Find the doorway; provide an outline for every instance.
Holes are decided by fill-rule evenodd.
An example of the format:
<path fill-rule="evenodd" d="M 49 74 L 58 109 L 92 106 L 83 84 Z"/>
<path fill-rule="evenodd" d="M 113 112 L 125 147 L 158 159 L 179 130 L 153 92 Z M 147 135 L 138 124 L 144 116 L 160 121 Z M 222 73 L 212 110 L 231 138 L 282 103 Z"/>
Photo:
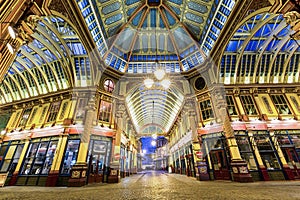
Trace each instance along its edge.
<path fill-rule="evenodd" d="M 286 161 L 289 166 L 295 177 L 295 179 L 300 179 L 300 164 L 298 155 L 294 147 L 282 147 L 282 151 L 286 160 Z"/>
<path fill-rule="evenodd" d="M 214 173 L 214 176 L 215 180 L 231 180 L 229 165 L 227 161 L 226 154 L 225 150 L 221 149 L 217 150 L 212 150 L 210 153 L 211 160 Z"/>

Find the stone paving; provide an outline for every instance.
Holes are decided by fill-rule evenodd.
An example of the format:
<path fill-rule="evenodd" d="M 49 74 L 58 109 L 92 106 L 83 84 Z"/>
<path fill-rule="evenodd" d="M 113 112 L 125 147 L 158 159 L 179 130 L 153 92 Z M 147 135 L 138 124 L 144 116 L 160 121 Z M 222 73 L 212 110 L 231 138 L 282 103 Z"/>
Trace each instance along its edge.
<path fill-rule="evenodd" d="M 119 184 L 93 184 L 78 188 L 54 187 L 10 186 L 0 188 L 0 199 L 48 199 L 54 200 L 61 199 L 83 199 L 132 200 L 154 200 L 158 199 L 163 200 L 187 200 L 192 199 L 196 200 L 201 199 L 240 199 L 254 199 L 273 200 L 278 199 L 282 200 L 289 199 L 300 199 L 300 181 L 278 181 L 266 182 L 240 183 L 228 181 L 198 181 L 193 178 L 184 175 L 172 174 L 156 171 L 148 171 L 122 179 Z"/>

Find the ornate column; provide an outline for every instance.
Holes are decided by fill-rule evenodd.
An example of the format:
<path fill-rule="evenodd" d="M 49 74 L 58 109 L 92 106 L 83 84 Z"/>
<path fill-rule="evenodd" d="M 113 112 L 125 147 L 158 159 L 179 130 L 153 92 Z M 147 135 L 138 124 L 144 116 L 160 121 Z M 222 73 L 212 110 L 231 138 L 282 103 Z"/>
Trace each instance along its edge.
<path fill-rule="evenodd" d="M 226 96 L 225 91 L 222 91 L 222 88 L 216 88 L 215 87 L 213 93 L 212 91 L 212 96 L 214 96 L 215 102 L 216 103 L 215 107 L 217 115 L 216 116 L 217 122 L 219 121 L 223 124 L 223 128 L 225 135 L 227 145 L 229 150 L 230 156 L 230 165 L 232 169 L 232 173 L 233 181 L 242 182 L 253 182 L 252 176 L 251 175 L 247 167 L 247 165 L 246 161 L 242 159 L 240 154 L 236 140 L 234 135 L 234 131 L 231 125 L 230 119 L 227 110 L 227 105 L 225 97 Z"/>
<path fill-rule="evenodd" d="M 86 176 L 88 167 L 87 164 L 87 157 L 91 132 L 93 128 L 93 122 L 96 118 L 95 117 L 96 111 L 94 98 L 92 97 L 89 101 L 87 106 L 86 107 L 86 111 L 84 123 L 84 128 L 83 132 L 81 136 L 81 141 L 78 153 L 77 161 L 75 165 L 72 167 L 71 172 L 71 176 L 68 182 L 68 186 L 82 186 L 86 184 Z"/>

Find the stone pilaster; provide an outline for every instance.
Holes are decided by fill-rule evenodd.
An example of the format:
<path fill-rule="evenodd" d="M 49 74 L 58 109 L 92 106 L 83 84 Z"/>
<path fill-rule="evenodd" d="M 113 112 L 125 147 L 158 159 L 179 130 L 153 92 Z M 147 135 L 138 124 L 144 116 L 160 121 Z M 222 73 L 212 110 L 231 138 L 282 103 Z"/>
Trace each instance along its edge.
<path fill-rule="evenodd" d="M 76 164 L 72 167 L 71 172 L 71 176 L 68 182 L 68 186 L 82 186 L 86 184 L 86 178 L 88 166 L 87 165 L 87 157 L 90 138 L 90 135 L 92 131 L 93 127 L 93 120 L 96 120 L 95 115 L 96 111 L 95 106 L 95 102 L 94 98 L 91 98 L 88 103 L 86 110 L 85 120 L 83 134 L 82 132 L 81 139 L 81 143 L 79 148 L 77 160 Z"/>
<path fill-rule="evenodd" d="M 121 137 L 123 130 L 123 119 L 125 111 L 125 105 L 123 104 L 119 104 L 117 107 L 116 115 L 117 127 L 116 134 L 114 140 L 113 154 L 112 159 L 110 164 L 111 172 L 109 176 L 108 177 L 108 183 L 116 183 L 120 182 L 121 176 L 120 168 L 120 164 L 121 144 Z"/>

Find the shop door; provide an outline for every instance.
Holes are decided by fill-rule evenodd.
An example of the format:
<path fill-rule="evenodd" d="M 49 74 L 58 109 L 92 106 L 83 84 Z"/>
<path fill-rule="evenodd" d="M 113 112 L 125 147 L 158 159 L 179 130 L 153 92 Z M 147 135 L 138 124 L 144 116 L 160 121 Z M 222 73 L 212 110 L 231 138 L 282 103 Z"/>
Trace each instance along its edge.
<path fill-rule="evenodd" d="M 295 149 L 296 148 L 290 147 L 283 147 L 282 150 L 285 158 L 296 179 L 300 179 L 300 166 L 299 157 Z"/>
<path fill-rule="evenodd" d="M 89 167 L 88 171 L 90 172 L 89 175 L 89 183 L 98 182 L 102 182 L 103 178 L 103 170 L 105 166 L 104 167 L 105 159 L 105 154 L 93 154 L 95 155 L 91 155 L 90 160 Z"/>
<path fill-rule="evenodd" d="M 186 166 L 185 159 L 182 159 L 181 162 L 181 172 L 179 173 L 183 174 L 186 174 Z"/>
<path fill-rule="evenodd" d="M 220 150 L 212 150 L 210 153 L 212 165 L 213 166 L 214 176 L 215 180 L 230 180 L 230 177 L 229 166 L 227 162 L 226 155 L 225 151 L 222 149 Z"/>

